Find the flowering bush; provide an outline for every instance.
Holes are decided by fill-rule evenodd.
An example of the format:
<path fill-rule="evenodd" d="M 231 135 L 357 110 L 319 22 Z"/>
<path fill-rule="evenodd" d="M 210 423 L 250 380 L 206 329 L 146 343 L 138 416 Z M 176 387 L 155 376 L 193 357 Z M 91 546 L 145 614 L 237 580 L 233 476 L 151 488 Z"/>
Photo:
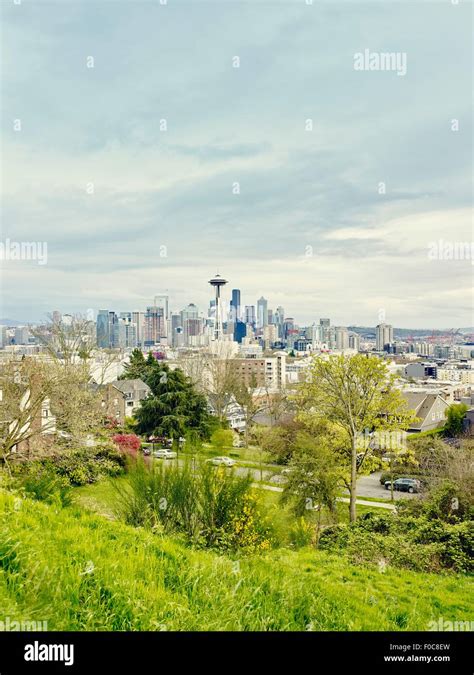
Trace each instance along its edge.
<path fill-rule="evenodd" d="M 121 451 L 127 454 L 133 458 L 137 458 L 137 453 L 141 446 L 141 440 L 137 435 L 133 434 L 116 434 L 111 438 Z"/>

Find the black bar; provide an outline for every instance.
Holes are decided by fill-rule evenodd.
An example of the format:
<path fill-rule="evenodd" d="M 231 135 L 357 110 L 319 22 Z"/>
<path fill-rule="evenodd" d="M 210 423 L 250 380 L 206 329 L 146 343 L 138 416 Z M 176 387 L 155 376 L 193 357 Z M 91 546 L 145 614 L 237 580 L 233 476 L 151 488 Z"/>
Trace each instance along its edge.
<path fill-rule="evenodd" d="M 452 673 L 458 675 L 472 675 L 472 632 L 341 633 L 331 632 L 283 633 L 184 633 L 158 632 L 154 633 L 2 632 L 0 636 L 0 675 L 16 675 L 26 673 L 83 673 L 89 675 L 96 673 L 132 673 L 176 671 L 181 672 L 188 666 L 194 673 L 198 667 L 206 672 L 226 673 L 230 669 L 244 673 L 262 671 L 265 675 L 275 668 L 277 672 L 288 669 L 290 673 L 303 669 L 312 674 L 338 674 L 344 671 L 358 673 Z M 72 665 L 57 661 L 27 661 L 24 656 L 28 653 L 38 657 L 44 653 L 53 658 L 55 653 L 40 645 L 74 645 Z M 63 652 L 62 657 L 71 657 L 71 652 Z M 36 642 L 39 648 L 33 650 Z"/>

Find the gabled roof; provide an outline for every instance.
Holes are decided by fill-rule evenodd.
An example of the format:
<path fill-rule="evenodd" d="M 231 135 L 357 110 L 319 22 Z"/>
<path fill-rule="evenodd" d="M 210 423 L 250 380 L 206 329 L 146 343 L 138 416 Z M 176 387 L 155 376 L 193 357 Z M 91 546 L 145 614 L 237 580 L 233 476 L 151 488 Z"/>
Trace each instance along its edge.
<path fill-rule="evenodd" d="M 134 393 L 143 390 L 151 391 L 150 387 L 144 382 L 138 378 L 136 379 L 131 379 L 117 380 L 111 383 L 112 386 L 118 390 L 123 393 Z"/>
<path fill-rule="evenodd" d="M 406 400 L 408 408 L 415 411 L 416 417 L 420 418 L 420 421 L 416 422 L 412 425 L 412 428 L 421 428 L 421 427 L 428 416 L 435 403 L 439 401 L 447 407 L 449 406 L 447 401 L 437 393 L 415 392 L 405 391 L 401 393 Z"/>

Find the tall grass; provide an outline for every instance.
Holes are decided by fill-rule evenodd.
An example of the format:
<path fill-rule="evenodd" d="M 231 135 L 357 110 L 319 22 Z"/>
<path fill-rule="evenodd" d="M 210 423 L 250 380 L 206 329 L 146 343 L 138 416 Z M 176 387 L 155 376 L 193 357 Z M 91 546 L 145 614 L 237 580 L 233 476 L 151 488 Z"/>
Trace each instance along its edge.
<path fill-rule="evenodd" d="M 266 541 L 269 530 L 261 513 L 257 518 L 257 501 L 251 490 L 252 480 L 251 475 L 239 476 L 226 470 L 201 462 L 194 468 L 189 460 L 182 465 L 159 463 L 147 464 L 139 462 L 131 468 L 127 481 L 117 484 L 117 515 L 127 523 L 136 526 L 144 526 L 162 530 L 167 533 L 183 533 L 191 543 L 208 547 L 237 548 L 252 544 L 252 548 Z"/>
<path fill-rule="evenodd" d="M 292 552 L 282 549 L 261 555 L 239 558 L 184 547 L 170 537 L 157 535 L 145 528 L 136 528 L 71 508 L 62 509 L 26 498 L 19 504 L 12 495 L 0 492 L 0 612 L 14 620 L 30 619 L 47 620 L 49 630 L 302 630 L 426 630 L 431 619 L 459 620 L 472 618 L 472 586 L 468 577 L 435 575 L 397 570 L 388 567 L 383 574 L 373 569 L 352 566 L 338 556 L 311 550 Z"/>

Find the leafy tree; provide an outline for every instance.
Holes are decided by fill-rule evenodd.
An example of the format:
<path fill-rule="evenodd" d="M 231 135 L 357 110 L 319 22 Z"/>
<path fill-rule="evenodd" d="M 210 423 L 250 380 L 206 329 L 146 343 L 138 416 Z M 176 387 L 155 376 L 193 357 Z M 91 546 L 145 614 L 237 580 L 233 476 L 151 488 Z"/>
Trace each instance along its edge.
<path fill-rule="evenodd" d="M 297 417 L 310 428 L 315 424 L 322 424 L 336 434 L 337 451 L 349 464 L 349 485 L 350 501 L 349 508 L 351 523 L 356 521 L 356 480 L 366 457 L 370 452 L 371 431 L 398 431 L 407 428 L 414 418 L 413 412 L 408 410 L 400 391 L 394 388 L 395 376 L 389 374 L 386 363 L 377 357 L 357 354 L 353 356 L 332 356 L 327 359 L 315 356 L 310 367 L 308 380 L 301 384 L 295 398 L 299 411 Z"/>
<path fill-rule="evenodd" d="M 219 450 L 223 450 L 224 447 L 232 446 L 233 440 L 233 432 L 229 429 L 218 429 L 214 431 L 211 437 L 211 442 L 214 447 Z"/>
<path fill-rule="evenodd" d="M 126 364 L 125 369 L 119 379 L 140 379 L 149 385 L 148 379 L 155 368 L 159 368 L 158 362 L 151 353 L 145 358 L 143 352 L 137 348 L 132 351 L 129 363 Z"/>
<path fill-rule="evenodd" d="M 298 433 L 297 448 L 292 457 L 289 467 L 288 479 L 282 497 L 283 502 L 291 503 L 295 514 L 300 516 L 318 513 L 318 524 L 319 524 L 322 508 L 326 507 L 333 516 L 336 512 L 336 500 L 341 485 L 343 470 L 331 446 L 329 439 L 323 437 L 315 438 L 307 432 Z"/>
<path fill-rule="evenodd" d="M 136 414 L 137 424 L 137 432 L 141 434 L 171 437 L 175 441 L 186 435 L 189 430 L 196 430 L 201 438 L 208 438 L 212 429 L 212 418 L 208 410 L 206 399 L 202 394 L 198 393 L 190 379 L 179 369 L 171 370 L 166 364 L 157 361 L 151 357 L 156 362 L 146 364 L 148 370 L 145 376 L 145 380 L 152 390 L 151 395 L 143 401 Z"/>
<path fill-rule="evenodd" d="M 466 413 L 469 408 L 464 404 L 451 404 L 447 410 L 447 421 L 445 427 L 445 434 L 448 436 L 460 436 L 463 432 L 463 420 Z"/>

